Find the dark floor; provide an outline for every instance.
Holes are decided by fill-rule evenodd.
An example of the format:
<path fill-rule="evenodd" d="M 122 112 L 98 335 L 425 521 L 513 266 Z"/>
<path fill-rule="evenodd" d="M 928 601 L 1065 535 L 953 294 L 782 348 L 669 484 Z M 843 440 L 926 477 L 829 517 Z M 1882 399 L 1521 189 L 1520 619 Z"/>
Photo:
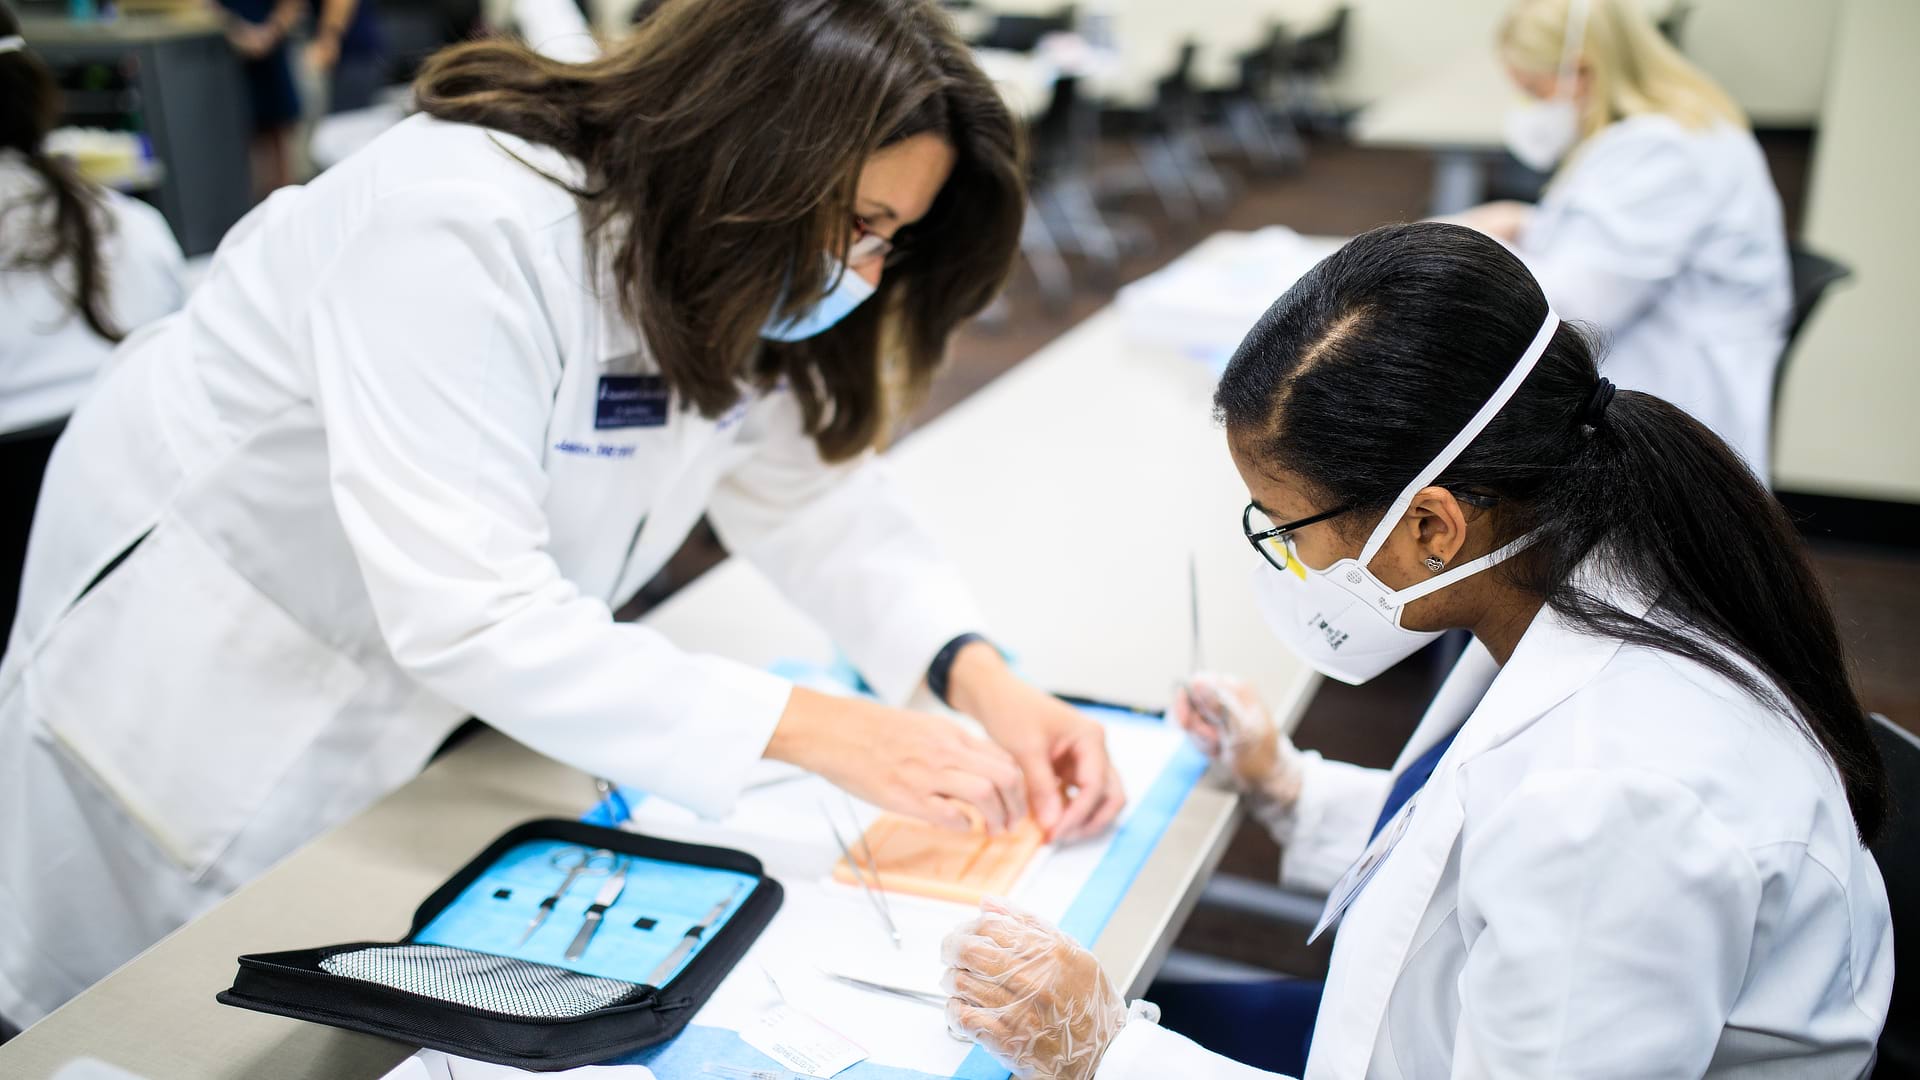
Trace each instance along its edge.
<path fill-rule="evenodd" d="M 1214 231 L 1284 224 L 1304 233 L 1348 235 L 1375 225 L 1423 217 L 1431 178 L 1430 161 L 1422 153 L 1361 149 L 1321 139 L 1313 144 L 1305 170 L 1285 178 L 1240 178 L 1236 200 L 1223 215 L 1183 226 L 1169 221 L 1148 199 L 1130 198 L 1111 207 L 1146 223 L 1156 239 L 1154 252 L 1123 264 L 1118 282 L 1088 283 L 1065 313 L 1049 314 L 1037 300 L 1031 279 L 1017 274 L 1009 290 L 1009 315 L 1000 325 L 970 327 L 956 337 L 950 364 L 914 421 L 921 424 L 997 377 L 1110 300 L 1117 285 L 1154 270 Z M 1884 712 L 1911 730 L 1920 730 L 1920 641 L 1920 549 L 1890 549 L 1821 541 L 1814 553 L 1854 659 L 1861 694 L 1870 709 Z M 1362 688 L 1327 683 L 1317 695 L 1296 735 L 1299 745 L 1367 765 L 1388 766 L 1409 734 L 1443 670 L 1423 653 Z M 1327 942 L 1306 948 L 1303 929 L 1203 908 L 1180 937 L 1178 947 L 1281 971 L 1315 975 L 1325 969 Z M 1806 132 L 1770 132 L 1761 134 L 1786 210 L 1789 232 L 1797 234 L 1812 143 Z M 1278 850 L 1261 831 L 1245 827 L 1230 846 L 1222 871 L 1270 881 L 1277 872 Z M 718 557 L 717 545 L 703 532 L 643 596 L 642 608 L 705 569 Z"/>

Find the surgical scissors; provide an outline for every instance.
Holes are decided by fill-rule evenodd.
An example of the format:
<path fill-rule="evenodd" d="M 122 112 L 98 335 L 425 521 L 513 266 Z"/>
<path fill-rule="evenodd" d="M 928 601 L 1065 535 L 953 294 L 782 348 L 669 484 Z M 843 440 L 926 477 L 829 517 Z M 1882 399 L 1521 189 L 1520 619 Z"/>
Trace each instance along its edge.
<path fill-rule="evenodd" d="M 556 906 L 568 893 L 578 878 L 606 876 L 611 873 L 619 858 L 611 851 L 606 849 L 589 850 L 583 847 L 572 847 L 555 851 L 549 858 L 553 869 L 565 871 L 565 876 L 556 890 L 541 901 L 538 910 L 529 923 L 518 945 L 524 946 L 552 913 Z"/>

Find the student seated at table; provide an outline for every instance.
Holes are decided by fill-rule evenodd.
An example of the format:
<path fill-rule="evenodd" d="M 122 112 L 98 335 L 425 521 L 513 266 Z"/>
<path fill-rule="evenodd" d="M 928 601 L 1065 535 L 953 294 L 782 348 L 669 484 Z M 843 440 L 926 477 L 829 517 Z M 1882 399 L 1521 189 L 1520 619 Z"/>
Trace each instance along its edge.
<path fill-rule="evenodd" d="M 1883 771 L 1827 605 L 1792 524 L 1726 443 L 1668 401 L 1602 379 L 1595 334 L 1560 321 L 1520 260 L 1487 236 L 1454 225 L 1425 223 L 1370 231 L 1321 263 L 1267 311 L 1232 358 L 1214 398 L 1251 501 L 1240 525 L 1263 557 L 1252 586 L 1282 643 L 1328 677 L 1364 683 L 1452 627 L 1475 637 L 1391 771 L 1356 767 L 1295 750 L 1242 686 L 1215 679 L 1177 717 L 1222 758 L 1283 846 L 1286 883 L 1329 893 L 1339 926 L 1305 1071 L 1311 1077 L 1853 1077 L 1867 1069 L 1887 1014 L 1893 974 L 1888 896 L 1866 843 L 1883 827 Z M 991 904 L 945 942 L 949 1022 L 1023 1077 L 1244 1077 L 1301 1069 L 1304 983 L 1227 985 L 1207 996 L 1129 1007 L 1089 952 L 1034 918 Z"/>
<path fill-rule="evenodd" d="M 1623 387 L 1653 393 L 1689 411 L 1733 446 L 1763 480 L 1768 477 L 1774 374 L 1782 353 L 1791 306 L 1789 262 L 1781 206 L 1762 152 L 1741 110 L 1721 88 L 1674 49 L 1635 0 L 1516 0 L 1499 32 L 1499 51 L 1515 84 L 1531 100 L 1508 116 L 1508 147 L 1525 165 L 1555 173 L 1539 203 L 1493 202 L 1453 218 L 1514 245 L 1563 316 L 1592 323 L 1611 339 L 1603 373 Z"/>
<path fill-rule="evenodd" d="M 182 254 L 163 217 L 148 205 L 86 182 L 67 164 L 47 154 L 46 138 L 60 116 L 60 100 L 53 75 L 24 39 L 14 13 L 0 3 L 0 644 L 11 624 L 28 531 L 46 462 L 62 424 L 89 388 L 96 373 L 124 334 L 179 307 L 184 299 Z"/>

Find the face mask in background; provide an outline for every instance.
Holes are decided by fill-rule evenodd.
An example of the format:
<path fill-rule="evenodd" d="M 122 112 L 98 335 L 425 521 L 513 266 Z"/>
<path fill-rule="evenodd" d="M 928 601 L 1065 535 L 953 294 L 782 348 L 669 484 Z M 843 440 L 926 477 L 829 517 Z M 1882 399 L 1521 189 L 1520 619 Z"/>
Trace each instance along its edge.
<path fill-rule="evenodd" d="M 830 291 L 810 308 L 791 318 L 786 318 L 779 314 L 786 300 L 784 291 L 759 335 L 765 339 L 784 342 L 800 341 L 820 334 L 839 322 L 873 295 L 877 288 L 837 259 L 829 258 L 828 277 L 834 283 Z"/>
<path fill-rule="evenodd" d="M 1548 100 L 1532 102 L 1511 107 L 1505 118 L 1504 142 L 1509 152 L 1523 164 L 1537 172 L 1550 171 L 1566 154 L 1578 140 L 1579 122 L 1574 102 L 1561 96 Z"/>
<path fill-rule="evenodd" d="M 1524 550 L 1535 539 L 1530 533 L 1486 555 L 1403 590 L 1393 590 L 1366 568 L 1380 552 L 1416 495 L 1450 465 L 1514 395 L 1543 354 L 1560 322 L 1551 309 L 1538 332 L 1503 383 L 1452 441 L 1402 490 L 1370 535 L 1357 558 L 1341 559 L 1322 571 L 1301 564 L 1288 543 L 1291 574 L 1262 563 L 1255 570 L 1254 591 L 1257 605 L 1269 626 L 1294 653 L 1325 676 L 1353 685 L 1367 682 L 1439 636 L 1439 632 L 1409 630 L 1401 625 L 1404 609 L 1413 602 L 1501 562 Z"/>
<path fill-rule="evenodd" d="M 1588 13 L 1588 0 L 1571 0 L 1554 94 L 1551 98 L 1517 105 L 1509 109 L 1505 118 L 1504 137 L 1507 149 L 1521 163 L 1538 172 L 1550 171 L 1579 140 L 1579 114 L 1573 99 Z"/>

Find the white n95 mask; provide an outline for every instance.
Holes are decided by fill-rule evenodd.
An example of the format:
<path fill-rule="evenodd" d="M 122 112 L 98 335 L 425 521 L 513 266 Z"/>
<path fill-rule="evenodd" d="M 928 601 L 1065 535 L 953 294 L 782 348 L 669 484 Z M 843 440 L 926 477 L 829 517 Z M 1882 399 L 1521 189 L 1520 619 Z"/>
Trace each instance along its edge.
<path fill-rule="evenodd" d="M 1512 106 L 1505 115 L 1504 140 L 1510 153 L 1525 166 L 1538 172 L 1550 171 L 1572 148 L 1579 139 L 1579 115 L 1573 98 L 1587 19 L 1588 0 L 1571 0 L 1563 37 L 1563 49 L 1553 98 Z"/>
<path fill-rule="evenodd" d="M 1463 429 L 1405 486 L 1375 527 L 1358 556 L 1342 559 L 1320 571 L 1302 564 L 1293 550 L 1291 538 L 1286 539 L 1287 569 L 1282 572 L 1263 562 L 1255 568 L 1254 593 L 1257 605 L 1269 626 L 1293 652 L 1323 675 L 1351 685 L 1367 682 L 1439 636 L 1439 632 L 1409 630 L 1400 623 L 1405 609 L 1411 603 L 1512 557 L 1534 542 L 1533 533 L 1404 590 L 1392 589 L 1367 569 L 1401 520 L 1416 494 L 1430 484 L 1479 435 L 1517 391 L 1545 351 L 1561 321 L 1550 309 L 1538 332 L 1511 372 Z"/>
<path fill-rule="evenodd" d="M 785 342 L 793 342 L 810 338 L 826 331 L 874 295 L 877 287 L 836 259 L 829 258 L 828 278 L 834 285 L 814 306 L 791 318 L 785 318 L 780 313 L 786 298 L 784 289 L 760 335 L 764 339 Z"/>
<path fill-rule="evenodd" d="M 1537 172 L 1545 172 L 1553 168 L 1578 140 L 1579 120 L 1574 102 L 1564 97 L 1556 98 L 1517 105 L 1509 109 L 1505 118 L 1504 142 L 1509 152 L 1523 164 Z"/>

